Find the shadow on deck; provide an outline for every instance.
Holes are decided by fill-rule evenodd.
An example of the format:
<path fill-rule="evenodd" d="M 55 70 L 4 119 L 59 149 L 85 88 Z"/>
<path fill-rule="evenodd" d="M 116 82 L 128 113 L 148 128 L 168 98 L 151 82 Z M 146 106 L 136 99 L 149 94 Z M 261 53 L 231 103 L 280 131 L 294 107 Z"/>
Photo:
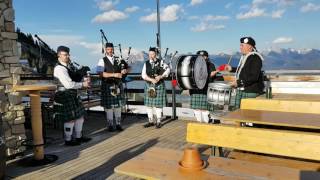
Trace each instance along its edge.
<path fill-rule="evenodd" d="M 79 146 L 71 147 L 64 146 L 61 131 L 50 131 L 47 136 L 54 137 L 55 140 L 45 148 L 46 153 L 58 155 L 59 159 L 50 165 L 38 167 L 24 167 L 18 164 L 16 160 L 8 161 L 7 168 L 7 178 L 28 179 L 125 179 L 132 178 L 114 174 L 114 168 L 120 164 L 140 154 L 149 148 L 154 146 L 161 147 L 165 147 L 175 149 L 183 149 L 187 144 L 185 140 L 186 128 L 187 121 L 178 120 L 172 121 L 166 121 L 161 129 L 149 128 L 143 128 L 143 125 L 147 120 L 146 116 L 126 116 L 123 123 L 124 131 L 120 132 L 108 132 L 105 127 L 106 123 L 103 113 L 90 113 L 84 127 L 84 133 L 93 138 L 90 142 L 83 144 Z"/>

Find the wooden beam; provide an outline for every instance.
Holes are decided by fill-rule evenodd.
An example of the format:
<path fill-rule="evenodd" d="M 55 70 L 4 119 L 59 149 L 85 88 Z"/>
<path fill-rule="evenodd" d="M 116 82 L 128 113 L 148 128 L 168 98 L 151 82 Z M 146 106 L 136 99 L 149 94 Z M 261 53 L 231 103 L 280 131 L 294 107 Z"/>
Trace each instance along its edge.
<path fill-rule="evenodd" d="M 187 141 L 189 142 L 229 148 L 261 153 L 307 159 L 314 160 L 320 160 L 320 135 L 315 133 L 298 132 L 292 131 L 278 130 L 237 127 L 222 125 L 215 125 L 195 123 L 189 123 L 187 129 Z"/>
<path fill-rule="evenodd" d="M 241 109 L 260 110 L 275 111 L 286 112 L 307 113 L 320 114 L 320 101 L 307 101 L 297 100 L 299 101 L 293 100 L 286 100 L 266 99 L 256 99 L 250 98 L 252 99 L 242 99 L 241 102 Z"/>

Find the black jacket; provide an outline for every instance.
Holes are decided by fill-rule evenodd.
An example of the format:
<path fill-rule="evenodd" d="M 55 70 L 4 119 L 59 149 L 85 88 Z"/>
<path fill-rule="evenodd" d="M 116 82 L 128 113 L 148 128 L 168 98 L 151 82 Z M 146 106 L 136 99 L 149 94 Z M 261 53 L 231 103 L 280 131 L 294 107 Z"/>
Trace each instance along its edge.
<path fill-rule="evenodd" d="M 261 68 L 262 70 L 262 61 L 261 57 L 258 54 L 254 53 L 247 57 L 247 59 L 239 75 L 239 77 L 237 81 L 237 86 L 241 88 L 242 87 L 244 88 L 244 92 L 251 93 L 262 93 L 264 88 L 263 75 Z M 234 73 L 236 70 L 236 68 L 233 68 Z"/>

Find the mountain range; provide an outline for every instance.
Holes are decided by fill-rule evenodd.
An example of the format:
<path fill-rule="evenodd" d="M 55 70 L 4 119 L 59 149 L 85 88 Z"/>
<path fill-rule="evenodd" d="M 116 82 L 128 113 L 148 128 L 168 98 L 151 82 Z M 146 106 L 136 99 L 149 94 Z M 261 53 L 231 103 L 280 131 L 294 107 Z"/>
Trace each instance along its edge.
<path fill-rule="evenodd" d="M 264 58 L 263 65 L 263 70 L 320 70 L 320 49 L 306 49 L 300 50 L 289 48 L 287 49 L 276 49 L 278 50 L 270 49 L 262 51 L 260 52 Z M 216 67 L 222 64 L 226 64 L 232 55 L 232 58 L 230 64 L 235 67 L 237 66 L 241 55 L 239 51 L 235 53 L 231 54 L 219 53 L 221 54 L 213 54 L 209 55 L 210 59 L 216 66 Z M 129 63 L 131 67 L 131 73 L 140 73 L 142 69 L 144 61 L 146 60 L 148 56 L 147 52 L 141 52 L 139 53 L 130 55 L 129 59 Z M 164 60 L 168 63 L 170 61 L 168 58 Z M 175 56 L 179 58 L 179 55 Z"/>

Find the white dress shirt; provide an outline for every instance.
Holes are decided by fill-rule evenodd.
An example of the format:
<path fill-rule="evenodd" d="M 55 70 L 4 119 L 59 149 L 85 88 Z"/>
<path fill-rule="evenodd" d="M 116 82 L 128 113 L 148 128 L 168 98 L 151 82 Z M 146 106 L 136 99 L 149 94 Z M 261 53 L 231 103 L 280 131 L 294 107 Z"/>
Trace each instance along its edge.
<path fill-rule="evenodd" d="M 54 74 L 53 72 L 54 77 L 56 77 L 64 87 L 64 88 L 69 89 L 78 89 L 82 88 L 82 82 L 73 82 L 68 73 L 68 70 L 64 67 L 60 65 L 57 65 L 54 69 Z M 67 64 L 63 62 L 60 62 L 62 65 L 67 66 Z"/>

